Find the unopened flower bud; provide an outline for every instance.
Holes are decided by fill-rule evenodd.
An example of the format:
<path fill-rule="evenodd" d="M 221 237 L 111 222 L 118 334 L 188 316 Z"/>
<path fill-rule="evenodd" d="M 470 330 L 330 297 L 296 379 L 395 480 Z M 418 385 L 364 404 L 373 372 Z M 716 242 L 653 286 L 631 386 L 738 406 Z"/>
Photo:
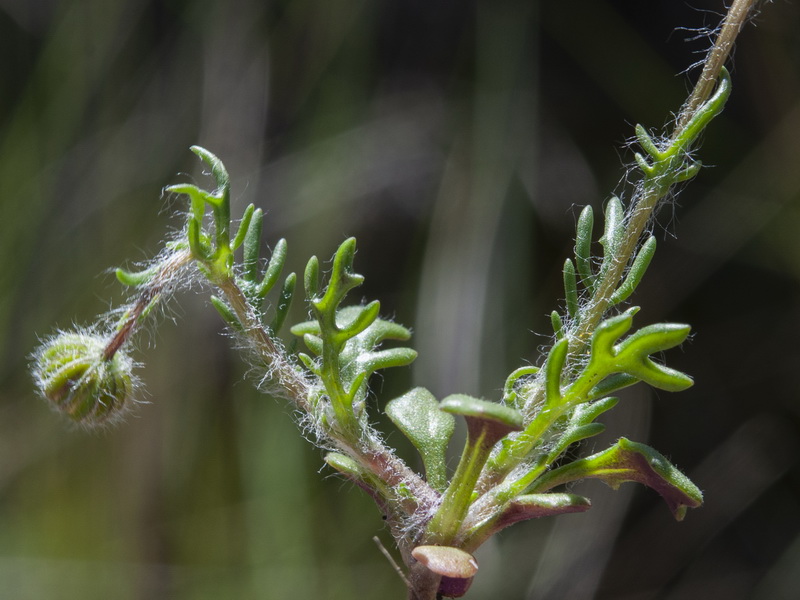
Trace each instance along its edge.
<path fill-rule="evenodd" d="M 99 335 L 87 333 L 63 332 L 48 341 L 34 354 L 33 374 L 40 392 L 58 411 L 74 421 L 91 427 L 112 421 L 122 415 L 129 407 L 135 379 L 132 374 L 133 362 L 123 351 L 118 349 L 111 356 L 107 356 L 108 341 Z"/>

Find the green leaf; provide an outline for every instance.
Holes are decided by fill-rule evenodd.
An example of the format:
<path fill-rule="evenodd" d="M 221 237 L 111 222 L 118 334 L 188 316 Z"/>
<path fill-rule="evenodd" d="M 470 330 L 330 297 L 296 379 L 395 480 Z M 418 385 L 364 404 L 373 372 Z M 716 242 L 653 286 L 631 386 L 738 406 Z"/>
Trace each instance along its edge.
<path fill-rule="evenodd" d="M 688 508 L 696 508 L 702 504 L 703 498 L 701 491 L 662 455 L 653 449 L 643 444 L 633 442 L 625 438 L 621 438 L 615 445 L 604 451 L 561 467 L 552 471 L 540 478 L 535 487 L 537 491 L 543 491 L 562 484 L 589 478 L 600 479 L 615 490 L 624 482 L 637 482 L 652 488 L 662 496 L 676 519 L 682 521 Z"/>
<path fill-rule="evenodd" d="M 565 331 L 563 322 L 558 312 L 554 310 L 551 313 L 551 324 L 556 340 L 559 341 L 565 337 Z"/>
<path fill-rule="evenodd" d="M 288 313 L 294 293 L 297 278 L 295 273 L 290 273 L 285 280 L 279 299 L 275 307 L 275 315 L 269 327 L 270 331 L 274 334 L 278 332 L 282 326 Z"/>
<path fill-rule="evenodd" d="M 625 373 L 616 373 L 605 378 L 591 389 L 587 396 L 587 401 L 595 400 L 609 395 L 614 392 L 637 383 L 641 380 L 633 375 Z"/>
<path fill-rule="evenodd" d="M 191 208 L 191 216 L 199 222 L 202 222 L 205 212 L 205 208 L 206 204 L 209 200 L 209 194 L 205 191 L 192 184 L 175 184 L 165 188 L 165 192 L 177 194 L 183 194 L 189 196 Z"/>
<path fill-rule="evenodd" d="M 247 281 L 255 284 L 257 278 L 258 262 L 260 254 L 261 240 L 263 225 L 263 214 L 261 209 L 256 209 L 251 217 L 243 243 L 243 259 L 242 263 L 243 271 L 243 278 Z"/>
<path fill-rule="evenodd" d="M 148 284 L 153 277 L 159 272 L 160 264 L 156 264 L 146 269 L 138 272 L 131 272 L 118 267 L 115 271 L 115 274 L 118 280 L 124 285 L 131 287 L 137 287 Z"/>
<path fill-rule="evenodd" d="M 229 326 L 230 326 L 236 331 L 242 331 L 242 325 L 231 308 L 222 300 L 218 297 L 213 295 L 209 298 L 212 304 Z"/>
<path fill-rule="evenodd" d="M 319 277 L 319 261 L 316 256 L 312 256 L 307 263 L 304 273 L 304 286 L 307 298 L 311 300 L 318 297 L 320 284 Z"/>
<path fill-rule="evenodd" d="M 668 391 L 681 391 L 693 385 L 693 380 L 685 374 L 653 361 L 648 355 L 657 352 L 669 349 L 683 343 L 690 331 L 690 326 L 681 324 L 656 324 L 641 329 L 627 338 L 613 349 L 619 370 L 642 380 L 654 387 Z"/>
<path fill-rule="evenodd" d="M 731 82 L 730 75 L 727 69 L 723 67 L 721 70 L 718 85 L 714 93 L 709 100 L 700 107 L 678 135 L 672 145 L 675 149 L 682 150 L 692 143 L 702 132 L 711 120 L 722 112 L 729 96 L 731 91 Z"/>
<path fill-rule="evenodd" d="M 647 131 L 640 123 L 635 126 L 635 134 L 643 150 L 644 150 L 652 157 L 656 160 L 660 160 L 664 158 L 664 154 L 656 145 Z"/>
<path fill-rule="evenodd" d="M 422 457 L 428 482 L 435 490 L 443 491 L 447 484 L 446 461 L 446 449 L 455 427 L 455 420 L 452 415 L 439 410 L 439 403 L 431 393 L 424 388 L 418 387 L 387 403 L 385 412 L 393 422 L 413 444 Z"/>
<path fill-rule="evenodd" d="M 212 258 L 212 251 L 201 232 L 201 228 L 198 219 L 190 218 L 187 225 L 187 237 L 192 254 L 195 259 L 201 262 L 209 262 Z"/>
<path fill-rule="evenodd" d="M 400 347 L 377 351 L 364 353 L 357 358 L 358 371 L 369 374 L 381 369 L 396 367 L 409 366 L 418 356 L 418 352 L 410 348 Z"/>
<path fill-rule="evenodd" d="M 384 498 L 389 495 L 378 480 L 375 478 L 356 461 L 350 457 L 337 452 L 330 452 L 324 456 L 325 462 L 330 466 L 342 474 L 365 491 L 382 507 L 385 503 Z"/>
<path fill-rule="evenodd" d="M 594 217 L 592 207 L 587 205 L 582 211 L 579 217 L 576 229 L 575 254 L 577 271 L 581 278 L 582 284 L 593 292 L 595 280 L 592 266 L 591 249 L 592 234 Z"/>
<path fill-rule="evenodd" d="M 494 445 L 511 432 L 522 430 L 523 420 L 520 412 L 510 407 L 461 394 L 454 394 L 442 400 L 439 409 L 447 413 L 463 415 L 467 423 L 468 436 L 457 468 L 444 494 L 436 512 L 428 523 L 426 540 L 441 545 L 445 545 L 452 541 L 465 517 L 475 492 L 475 485 Z"/>
<path fill-rule="evenodd" d="M 320 368 L 318 363 L 314 359 L 308 355 L 304 353 L 298 353 L 298 357 L 307 369 L 311 372 L 319 376 L 320 372 Z"/>
<path fill-rule="evenodd" d="M 342 389 L 347 391 L 347 403 L 352 404 L 364 397 L 368 378 L 379 369 L 409 365 L 418 355 L 413 349 L 402 347 L 380 350 L 376 350 L 384 341 L 391 340 L 405 341 L 410 338 L 411 332 L 401 325 L 377 318 L 378 303 L 372 303 L 366 306 L 351 306 L 340 309 L 336 315 L 337 330 L 333 333 L 341 342 L 338 354 L 338 372 Z M 294 325 L 291 329 L 292 334 L 302 337 L 308 348 L 318 356 L 323 356 L 324 342 L 323 329 L 318 319 Z M 360 381 L 358 389 L 353 389 L 356 381 Z M 362 330 L 363 325 L 368 322 L 368 326 Z"/>
<path fill-rule="evenodd" d="M 620 199 L 613 195 L 606 206 L 605 215 L 605 224 L 604 233 L 600 240 L 600 244 L 604 247 L 604 258 L 601 273 L 608 269 L 612 261 L 616 259 L 625 229 L 624 220 L 624 210 Z"/>
<path fill-rule="evenodd" d="M 578 312 L 578 298 L 577 281 L 575 267 L 573 263 L 570 259 L 566 259 L 563 268 L 563 276 L 567 313 L 573 319 Z"/>
<path fill-rule="evenodd" d="M 223 162 L 215 155 L 201 146 L 194 145 L 189 148 L 193 152 L 211 167 L 213 176 L 217 184 L 218 188 L 214 195 L 219 196 L 224 188 L 229 187 L 229 176 Z"/>
<path fill-rule="evenodd" d="M 606 427 L 602 424 L 593 422 L 599 415 L 611 409 L 618 403 L 618 398 L 609 397 L 594 402 L 581 404 L 574 409 L 563 432 L 555 445 L 549 453 L 549 462 L 553 461 L 574 443 L 602 433 Z"/>
<path fill-rule="evenodd" d="M 518 431 L 522 429 L 523 421 L 522 416 L 516 409 L 494 402 L 487 401 L 463 394 L 453 394 L 443 399 L 438 408 L 445 412 L 461 415 L 467 419 L 469 425 L 471 420 L 480 424 L 481 428 L 485 424 L 497 427 L 498 431 L 504 431 L 503 435 L 513 431 Z M 493 440 L 492 445 L 498 440 Z"/>
<path fill-rule="evenodd" d="M 545 379 L 546 401 L 549 406 L 556 406 L 561 400 L 561 374 L 563 370 L 567 356 L 569 343 L 567 337 L 556 343 L 551 349 L 545 365 Z"/>
<path fill-rule="evenodd" d="M 250 223 L 255 210 L 255 205 L 251 204 L 247 206 L 247 207 L 244 213 L 238 229 L 233 241 L 231 244 L 231 249 L 234 250 L 238 249 L 244 241 L 249 228 Z"/>
<path fill-rule="evenodd" d="M 356 273 L 352 270 L 356 246 L 356 239 L 351 237 L 344 241 L 339 247 L 334 256 L 332 269 L 327 288 L 323 297 L 318 299 L 317 294 L 309 296 L 309 300 L 314 308 L 321 313 L 333 314 L 336 310 L 348 292 L 362 283 L 365 277 Z"/>
<path fill-rule="evenodd" d="M 282 238 L 277 243 L 271 255 L 262 280 L 258 286 L 256 294 L 258 298 L 263 299 L 269 291 L 273 288 L 279 277 L 285 263 L 287 252 L 287 245 L 286 240 Z"/>
<path fill-rule="evenodd" d="M 529 379 L 540 371 L 539 367 L 531 366 L 525 366 L 517 369 L 510 374 L 506 380 L 504 387 L 503 402 L 515 406 L 518 401 L 518 395 L 517 386 L 521 379 L 524 378 Z"/>
<path fill-rule="evenodd" d="M 365 330 L 374 323 L 378 316 L 380 309 L 380 302 L 376 300 L 362 307 L 357 311 L 344 312 L 340 311 L 337 314 L 337 325 L 343 331 L 347 332 L 348 337 L 354 337 Z M 345 323 L 338 323 L 345 314 L 354 314 L 351 320 Z"/>
<path fill-rule="evenodd" d="M 580 495 L 565 493 L 546 493 L 542 494 L 529 494 L 520 496 L 510 503 L 500 516 L 491 534 L 520 521 L 564 514 L 584 512 L 592 507 L 590 500 Z"/>
<path fill-rule="evenodd" d="M 615 305 L 626 300 L 635 290 L 638 286 L 651 261 L 656 249 L 656 240 L 654 236 L 650 236 L 642 246 L 636 256 L 623 282 L 610 298 L 610 304 Z"/>
<path fill-rule="evenodd" d="M 632 307 L 622 314 L 605 320 L 597 328 L 592 339 L 589 361 L 580 375 L 565 393 L 571 396 L 571 402 L 580 402 L 633 383 L 628 379 L 616 377 L 610 384 L 604 384 L 602 379 L 621 373 L 634 377 L 660 389 L 671 391 L 681 391 L 694 384 L 691 378 L 680 372 L 653 361 L 648 355 L 671 348 L 683 342 L 690 331 L 689 326 L 678 324 L 657 324 L 643 328 L 616 345 L 617 340 L 631 328 L 633 315 L 638 311 L 638 307 Z"/>

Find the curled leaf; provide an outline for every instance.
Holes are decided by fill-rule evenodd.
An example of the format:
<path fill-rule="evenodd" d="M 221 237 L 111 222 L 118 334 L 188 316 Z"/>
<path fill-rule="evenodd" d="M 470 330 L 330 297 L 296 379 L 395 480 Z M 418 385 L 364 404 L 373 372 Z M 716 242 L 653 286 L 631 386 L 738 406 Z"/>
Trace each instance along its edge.
<path fill-rule="evenodd" d="M 601 479 L 615 490 L 624 482 L 637 482 L 652 488 L 663 497 L 676 520 L 682 520 L 688 508 L 696 508 L 702 504 L 703 498 L 701 491 L 662 455 L 648 446 L 621 437 L 616 444 L 607 450 L 563 466 L 550 472 L 541 478 L 536 486 L 536 491 L 543 491 L 562 484 L 587 478 Z"/>
<path fill-rule="evenodd" d="M 563 338 L 556 343 L 551 349 L 545 365 L 545 379 L 546 397 L 548 405 L 557 405 L 561 400 L 561 376 L 565 363 L 568 351 L 569 345 L 567 338 Z"/>
<path fill-rule="evenodd" d="M 580 495 L 565 493 L 546 493 L 544 494 L 529 494 L 520 496 L 510 503 L 508 507 L 501 515 L 496 523 L 492 534 L 519 521 L 571 513 L 583 512 L 591 508 L 591 502 L 586 498 Z"/>

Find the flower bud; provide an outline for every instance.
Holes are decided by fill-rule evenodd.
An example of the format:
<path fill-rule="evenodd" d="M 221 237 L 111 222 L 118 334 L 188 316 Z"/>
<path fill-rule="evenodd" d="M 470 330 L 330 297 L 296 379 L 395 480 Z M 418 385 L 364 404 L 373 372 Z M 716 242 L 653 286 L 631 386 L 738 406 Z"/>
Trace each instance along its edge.
<path fill-rule="evenodd" d="M 132 374 L 133 362 L 123 351 L 117 350 L 111 357 L 106 357 L 108 341 L 99 335 L 87 333 L 63 332 L 46 342 L 34 355 L 33 374 L 40 392 L 58 411 L 74 421 L 90 427 L 113 421 L 128 409 L 135 380 Z"/>

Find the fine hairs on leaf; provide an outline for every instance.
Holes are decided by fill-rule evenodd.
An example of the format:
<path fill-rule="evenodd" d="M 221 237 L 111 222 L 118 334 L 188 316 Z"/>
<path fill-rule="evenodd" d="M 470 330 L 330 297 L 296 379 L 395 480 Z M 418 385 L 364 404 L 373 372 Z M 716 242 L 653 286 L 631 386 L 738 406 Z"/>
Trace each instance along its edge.
<path fill-rule="evenodd" d="M 117 269 L 117 279 L 132 291 L 132 300 L 93 328 L 60 332 L 45 340 L 31 360 L 37 390 L 57 412 L 87 428 L 113 422 L 130 409 L 138 380 L 130 354 L 132 342 L 145 324 L 158 318 L 157 308 L 170 294 L 199 280 L 242 353 L 260 390 L 288 399 L 306 438 L 323 450 L 326 465 L 368 494 L 375 502 L 395 540 L 410 600 L 465 596 L 480 568 L 472 553 L 497 532 L 523 520 L 587 511 L 591 501 L 562 487 L 584 479 L 599 479 L 615 489 L 625 482 L 638 482 L 660 494 L 677 521 L 704 502 L 701 491 L 660 452 L 624 437 L 606 449 L 580 459 L 579 444 L 605 430 L 601 417 L 619 403 L 616 391 L 639 383 L 669 392 L 681 392 L 694 384 L 691 377 L 666 365 L 663 358 L 688 338 L 690 326 L 679 323 L 640 324 L 637 306 L 628 306 L 656 253 L 656 238 L 648 234 L 657 206 L 701 171 L 696 156 L 699 140 L 731 94 L 731 77 L 722 65 L 753 2 L 735 0 L 706 61 L 698 85 L 681 110 L 670 133 L 657 137 L 640 124 L 634 129 L 637 146 L 628 189 L 604 202 L 600 212 L 587 205 L 578 216 L 573 254 L 560 263 L 565 295 L 551 315 L 553 338 L 535 365 L 520 366 L 507 377 L 500 398 L 486 399 L 455 392 L 441 399 L 420 386 L 378 405 L 419 456 L 404 459 L 386 444 L 368 407 L 373 375 L 385 369 L 410 366 L 417 358 L 410 329 L 381 316 L 378 300 L 362 302 L 355 292 L 366 278 L 356 270 L 356 238 L 344 239 L 328 262 L 311 256 L 302 275 L 285 273 L 289 244 L 277 239 L 266 252 L 262 239 L 265 209 L 250 204 L 237 221 L 231 221 L 231 180 L 221 159 L 198 145 L 190 148 L 211 171 L 211 190 L 191 184 L 175 184 L 165 189 L 187 199 L 184 227 L 151 263 L 134 272 Z M 309 320 L 289 324 L 290 306 L 302 302 Z M 463 442 L 455 469 L 448 468 L 446 455 Z M 453 441 L 457 421 L 466 423 L 466 441 Z M 305 349 L 295 353 L 281 335 L 292 335 Z M 422 464 L 420 474 L 409 465 Z"/>

